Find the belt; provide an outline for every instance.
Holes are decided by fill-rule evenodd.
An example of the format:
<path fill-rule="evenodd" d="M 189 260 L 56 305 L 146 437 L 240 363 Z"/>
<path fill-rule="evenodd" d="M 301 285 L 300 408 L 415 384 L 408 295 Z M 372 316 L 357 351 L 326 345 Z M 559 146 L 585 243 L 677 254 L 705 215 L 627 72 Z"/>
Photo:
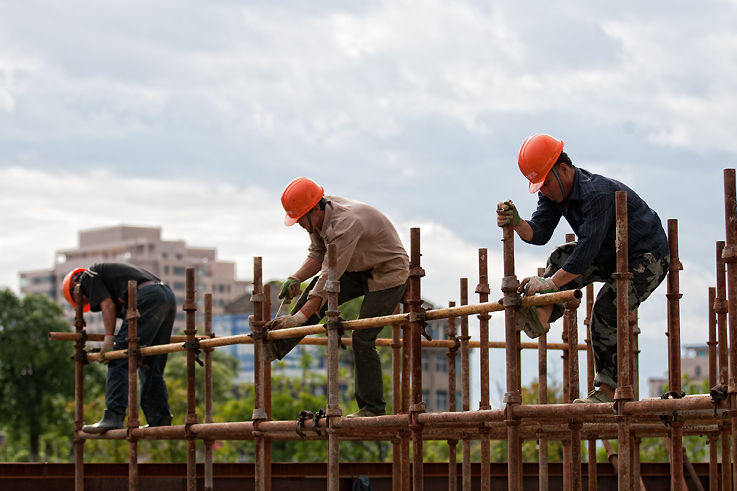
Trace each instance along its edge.
<path fill-rule="evenodd" d="M 147 281 L 138 285 L 137 289 L 139 290 L 145 287 L 152 285 L 165 285 L 165 283 L 163 282 L 159 282 L 151 280 L 149 281 Z"/>

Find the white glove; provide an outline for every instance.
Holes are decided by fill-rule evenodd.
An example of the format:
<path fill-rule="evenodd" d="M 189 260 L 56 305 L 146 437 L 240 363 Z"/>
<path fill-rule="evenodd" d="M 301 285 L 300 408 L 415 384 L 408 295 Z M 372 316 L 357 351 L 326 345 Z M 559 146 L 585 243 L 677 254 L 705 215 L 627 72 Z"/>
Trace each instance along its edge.
<path fill-rule="evenodd" d="M 114 345 L 115 335 L 105 335 L 103 344 L 101 348 L 100 355 L 98 359 L 99 363 L 107 365 L 111 360 L 105 360 L 105 353 L 114 351 Z"/>
<path fill-rule="evenodd" d="M 530 296 L 539 293 L 543 294 L 556 292 L 559 289 L 553 281 L 552 278 L 548 278 L 537 276 L 531 276 L 533 277 L 528 277 L 522 280 L 518 291 L 523 292 L 525 295 Z"/>
<path fill-rule="evenodd" d="M 300 310 L 299 312 L 293 315 L 286 315 L 275 318 L 268 322 L 264 327 L 268 330 L 277 330 L 296 327 L 300 326 L 306 322 L 307 318 Z"/>

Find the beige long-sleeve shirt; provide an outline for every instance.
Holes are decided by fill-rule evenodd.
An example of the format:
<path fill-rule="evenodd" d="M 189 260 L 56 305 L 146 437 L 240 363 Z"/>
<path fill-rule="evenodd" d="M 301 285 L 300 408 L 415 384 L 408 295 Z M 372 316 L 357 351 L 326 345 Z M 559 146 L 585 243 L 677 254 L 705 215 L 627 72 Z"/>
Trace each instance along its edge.
<path fill-rule="evenodd" d="M 346 271 L 352 272 L 369 271 L 373 277 L 368 281 L 369 291 L 373 292 L 402 285 L 407 281 L 409 268 L 409 258 L 393 225 L 381 212 L 362 202 L 335 196 L 324 196 L 327 201 L 322 228 L 310 234 L 311 243 L 308 250 L 308 256 L 320 262 L 322 266 L 317 284 L 310 293 L 308 298 L 318 296 L 327 301 L 326 285 L 328 269 L 326 254 L 328 244 L 335 244 L 337 252 L 337 275 L 338 279 Z"/>

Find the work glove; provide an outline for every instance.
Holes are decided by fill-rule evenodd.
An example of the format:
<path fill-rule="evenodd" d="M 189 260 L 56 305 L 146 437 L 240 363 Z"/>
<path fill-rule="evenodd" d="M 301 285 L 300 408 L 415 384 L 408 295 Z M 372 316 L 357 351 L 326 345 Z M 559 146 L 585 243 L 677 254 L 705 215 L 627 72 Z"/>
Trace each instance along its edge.
<path fill-rule="evenodd" d="M 290 301 L 294 298 L 300 295 L 301 291 L 301 283 L 298 279 L 291 275 L 283 284 L 280 292 L 278 296 L 279 299 L 282 299 L 286 297 L 287 301 Z"/>
<path fill-rule="evenodd" d="M 268 330 L 277 330 L 291 328 L 301 326 L 307 319 L 305 315 L 299 310 L 296 314 L 290 315 L 286 315 L 275 318 L 265 324 L 265 328 Z"/>
<path fill-rule="evenodd" d="M 105 359 L 105 353 L 114 351 L 114 345 L 115 335 L 105 335 L 103 344 L 100 351 L 100 355 L 98 359 L 98 362 L 105 365 L 109 364 L 113 360 Z"/>
<path fill-rule="evenodd" d="M 544 294 L 556 292 L 559 288 L 555 284 L 552 279 L 538 276 L 531 276 L 533 277 L 528 277 L 522 280 L 520 284 L 519 291 L 524 293 L 527 297 L 538 293 Z"/>
<path fill-rule="evenodd" d="M 502 203 L 498 203 L 497 208 L 497 224 L 499 227 L 503 227 L 511 223 L 514 228 L 520 223 L 520 217 L 516 208 L 512 201 L 509 200 Z"/>

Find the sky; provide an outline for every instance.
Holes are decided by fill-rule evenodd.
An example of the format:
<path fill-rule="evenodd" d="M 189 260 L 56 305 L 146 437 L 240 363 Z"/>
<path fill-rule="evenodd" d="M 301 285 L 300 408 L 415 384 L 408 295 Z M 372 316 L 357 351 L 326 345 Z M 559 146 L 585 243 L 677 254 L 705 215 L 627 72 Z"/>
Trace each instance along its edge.
<path fill-rule="evenodd" d="M 302 229 L 284 227 L 279 197 L 286 184 L 298 176 L 310 176 L 332 194 L 361 200 L 382 210 L 395 224 L 407 248 L 410 228 L 420 227 L 422 236 L 423 296 L 440 307 L 459 300 L 459 278 L 468 278 L 472 292 L 478 282 L 478 249 L 488 248 L 492 297 L 501 296 L 501 231 L 495 226 L 495 203 L 512 198 L 525 219 L 537 205 L 515 163 L 521 143 L 532 133 L 547 133 L 563 140 L 574 165 L 626 182 L 666 221 L 678 219 L 683 345 L 702 344 L 707 340 L 708 287 L 715 285 L 715 241 L 724 240 L 723 170 L 737 165 L 737 31 L 737 0 L 634 2 L 420 0 L 304 1 L 95 1 L 0 0 L 0 277 L 0 285 L 18 291 L 18 272 L 52 267 L 56 251 L 78 246 L 78 231 L 121 224 L 161 227 L 164 240 L 184 240 L 191 246 L 217 248 L 220 260 L 236 261 L 238 279 L 252 279 L 253 256 L 264 257 L 264 279 L 282 279 L 295 271 L 304 259 L 308 240 Z M 642 358 L 640 383 L 667 372 L 665 284 L 640 308 Z M 542 248 L 516 242 L 518 279 L 533 274 L 570 229 L 563 223 L 550 243 Z M 492 317 L 491 339 L 503 339 L 503 318 Z M 560 339 L 560 326 L 554 326 L 549 339 Z M 523 369 L 523 384 L 537 374 Z"/>

